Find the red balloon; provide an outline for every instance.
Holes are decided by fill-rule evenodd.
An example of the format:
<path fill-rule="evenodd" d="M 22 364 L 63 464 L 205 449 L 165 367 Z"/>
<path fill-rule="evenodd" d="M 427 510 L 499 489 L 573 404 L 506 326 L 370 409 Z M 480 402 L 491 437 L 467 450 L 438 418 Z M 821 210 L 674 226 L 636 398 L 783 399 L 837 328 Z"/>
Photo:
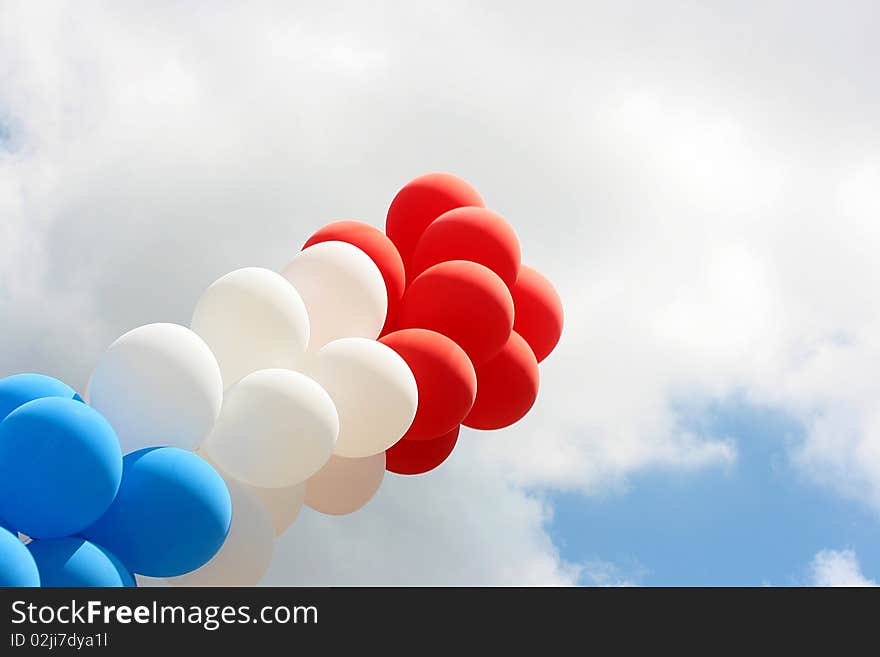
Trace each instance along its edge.
<path fill-rule="evenodd" d="M 424 328 L 443 334 L 457 343 L 468 355 L 475 367 L 487 361 L 500 351 L 510 336 L 514 319 L 514 308 L 511 294 L 502 280 L 490 270 L 482 265 L 467 261 L 451 261 L 434 265 L 418 276 L 409 286 L 400 305 L 398 328 Z"/>
<path fill-rule="evenodd" d="M 406 184 L 396 195 L 389 208 L 386 221 L 386 233 L 396 246 L 407 270 L 418 241 L 427 226 L 436 218 L 451 209 L 464 206 L 484 206 L 483 200 L 474 188 L 462 179 L 447 173 L 431 173 L 417 178 Z"/>
<path fill-rule="evenodd" d="M 515 317 L 514 330 L 522 336 L 533 350 L 538 362 L 543 361 L 554 349 L 561 337 L 564 320 L 564 313 L 561 299 L 551 283 L 541 273 L 526 265 L 522 265 L 515 286 L 511 289 L 515 306 Z"/>
<path fill-rule="evenodd" d="M 304 245 L 303 249 L 319 243 L 330 241 L 339 241 L 351 244 L 365 252 L 377 266 L 383 276 L 388 296 L 388 310 L 382 334 L 389 331 L 395 320 L 399 304 L 405 289 L 405 272 L 401 258 L 395 246 L 387 236 L 375 227 L 361 221 L 337 221 L 325 226 L 312 235 Z"/>
<path fill-rule="evenodd" d="M 457 426 L 450 432 L 443 436 L 430 440 L 419 441 L 409 440 L 401 440 L 386 451 L 386 469 L 391 472 L 404 475 L 413 475 L 426 473 L 436 468 L 444 462 L 453 451 L 458 439 L 460 428 Z"/>
<path fill-rule="evenodd" d="M 411 266 L 407 273 L 410 280 L 432 265 L 451 260 L 465 260 L 480 263 L 496 273 L 510 288 L 515 284 L 520 267 L 521 253 L 519 240 L 514 230 L 502 216 L 491 210 L 480 207 L 463 207 L 451 210 L 440 216 L 427 227 L 416 246 Z"/>
<path fill-rule="evenodd" d="M 405 329 L 388 334 L 379 340 L 397 352 L 408 364 L 416 380 L 418 388 L 418 407 L 414 421 L 401 440 L 429 440 L 445 434 L 460 424 L 472 408 L 477 390 L 477 381 L 473 366 L 467 355 L 457 344 L 447 337 L 436 332 L 423 329 Z"/>
<path fill-rule="evenodd" d="M 463 423 L 467 427 L 484 430 L 500 429 L 510 426 L 526 415 L 536 401 L 540 383 L 540 375 L 537 361 L 529 345 L 519 334 L 514 331 L 500 353 L 491 360 L 476 369 L 478 388 L 477 396 L 473 408 Z"/>

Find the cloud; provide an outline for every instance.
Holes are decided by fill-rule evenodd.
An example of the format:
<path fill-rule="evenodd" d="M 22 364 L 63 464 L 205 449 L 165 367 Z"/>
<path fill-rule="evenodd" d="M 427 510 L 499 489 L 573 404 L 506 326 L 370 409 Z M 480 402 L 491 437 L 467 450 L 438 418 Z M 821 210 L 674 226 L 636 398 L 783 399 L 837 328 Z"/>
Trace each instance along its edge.
<path fill-rule="evenodd" d="M 809 584 L 818 587 L 876 587 L 877 583 L 863 575 L 856 554 L 851 550 L 839 550 L 825 549 L 817 553 L 811 563 L 809 571 Z"/>
<path fill-rule="evenodd" d="M 584 585 L 606 587 L 630 587 L 639 586 L 647 571 L 642 567 L 638 567 L 631 573 L 626 573 L 617 564 L 599 559 L 591 559 L 582 564 L 580 570 L 581 581 Z"/>
<path fill-rule="evenodd" d="M 867 62 L 877 55 L 868 2 L 838 8 L 740 3 L 723 8 L 554 2 L 478 8 L 467 2 L 418 5 L 283 3 L 219 4 L 65 4 L 10 2 L 0 9 L 0 112 L 17 148 L 0 151 L 0 320 L 2 371 L 43 370 L 82 388 L 103 347 L 131 327 L 160 320 L 187 323 L 194 301 L 213 279 L 240 266 L 281 267 L 322 222 L 355 217 L 380 225 L 393 192 L 409 178 L 429 170 L 450 170 L 470 179 L 521 234 L 525 260 L 556 280 L 567 306 L 564 342 L 543 366 L 542 397 L 529 418 L 503 434 L 468 434 L 448 473 L 389 485 L 377 503 L 349 520 L 304 517 L 284 547 L 321 567 L 308 573 L 291 561 L 272 581 L 352 581 L 366 564 L 392 581 L 425 580 L 417 550 L 383 550 L 387 542 L 364 518 L 404 542 L 415 511 L 391 496 L 412 497 L 433 522 L 437 579 L 503 582 L 572 581 L 571 566 L 559 559 L 545 529 L 547 509 L 531 494 L 546 489 L 623 491 L 640 472 L 735 467 L 737 445 L 723 436 L 694 435 L 677 409 L 734 395 L 787 411 L 807 429 L 805 441 L 792 445 L 792 459 L 819 483 L 880 509 L 880 421 L 877 416 L 880 310 L 877 302 L 880 192 L 880 99 Z M 445 486 L 459 486 L 476 497 L 443 505 Z M 344 543 L 354 541 L 365 556 L 346 568 Z M 495 514 L 510 521 L 481 531 L 480 519 Z"/>
<path fill-rule="evenodd" d="M 266 581 L 281 585 L 427 585 L 454 586 L 545 585 L 568 586 L 581 582 L 582 568 L 563 560 L 544 529 L 553 511 L 542 500 L 495 476 L 484 474 L 479 455 L 466 442 L 457 448 L 454 459 L 430 475 L 422 477 L 404 477 L 388 474 L 376 498 L 363 510 L 350 516 L 330 517 L 305 509 L 295 525 L 278 541 L 274 563 Z"/>

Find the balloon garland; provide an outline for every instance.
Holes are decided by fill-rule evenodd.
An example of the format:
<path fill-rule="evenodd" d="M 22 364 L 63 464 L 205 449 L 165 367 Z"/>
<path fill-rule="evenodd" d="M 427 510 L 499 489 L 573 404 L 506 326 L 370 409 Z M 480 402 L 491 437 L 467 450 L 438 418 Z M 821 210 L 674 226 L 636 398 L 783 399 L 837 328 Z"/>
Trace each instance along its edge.
<path fill-rule="evenodd" d="M 359 221 L 339 221 L 319 229 L 280 273 L 254 266 L 231 272 L 210 285 L 197 302 L 190 327 L 157 323 L 133 329 L 113 342 L 97 363 L 84 398 L 60 381 L 40 374 L 19 374 L 0 380 L 0 586 L 136 586 L 134 573 L 185 586 L 257 585 L 271 564 L 276 539 L 294 523 L 303 505 L 328 515 L 346 515 L 361 509 L 379 490 L 386 471 L 404 475 L 425 474 L 451 456 L 463 426 L 481 430 L 505 429 L 526 415 L 537 399 L 540 381 L 538 364 L 554 349 L 562 334 L 563 310 L 559 296 L 546 278 L 521 262 L 520 242 L 508 221 L 489 209 L 468 182 L 439 172 L 417 178 L 399 190 L 388 211 L 385 232 Z"/>

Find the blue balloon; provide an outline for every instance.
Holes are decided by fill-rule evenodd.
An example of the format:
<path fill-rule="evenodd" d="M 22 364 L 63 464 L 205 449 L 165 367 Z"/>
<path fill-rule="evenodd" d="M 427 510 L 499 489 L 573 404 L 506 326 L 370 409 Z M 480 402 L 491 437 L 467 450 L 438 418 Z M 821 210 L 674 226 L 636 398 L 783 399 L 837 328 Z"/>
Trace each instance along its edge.
<path fill-rule="evenodd" d="M 153 577 L 173 577 L 193 571 L 208 562 L 223 545 L 231 523 L 232 504 L 229 492 L 223 479 L 211 465 L 193 453 L 173 447 L 159 447 L 139 450 L 125 456 L 122 481 L 117 497 L 105 514 L 94 525 L 83 532 L 84 536 L 110 549 L 135 573 Z"/>
<path fill-rule="evenodd" d="M 14 535 L 5 529 L 0 528 L 0 587 L 40 587 L 40 577 L 36 563 L 25 545 Z"/>
<path fill-rule="evenodd" d="M 70 386 L 58 380 L 48 376 L 37 374 L 18 374 L 0 380 L 0 422 L 13 411 L 24 404 L 34 400 L 49 397 L 57 397 L 73 399 L 76 393 Z"/>
<path fill-rule="evenodd" d="M 46 540 L 35 540 L 27 545 L 39 572 L 40 582 L 43 587 L 131 587 L 135 586 L 133 577 L 115 555 L 104 548 L 81 538 L 61 538 Z"/>
<path fill-rule="evenodd" d="M 96 521 L 111 504 L 119 487 L 122 475 L 122 455 L 117 437 L 109 423 L 93 408 L 73 400 L 54 397 L 28 402 L 11 413 L 0 425 L 0 515 L 19 531 L 33 538 L 55 538 L 76 534 Z"/>

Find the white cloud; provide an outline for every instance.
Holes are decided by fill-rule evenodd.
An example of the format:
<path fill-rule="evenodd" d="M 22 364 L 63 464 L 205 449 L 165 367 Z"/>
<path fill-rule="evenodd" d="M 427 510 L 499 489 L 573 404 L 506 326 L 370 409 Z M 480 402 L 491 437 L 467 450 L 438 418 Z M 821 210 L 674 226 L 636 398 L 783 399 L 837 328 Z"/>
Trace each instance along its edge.
<path fill-rule="evenodd" d="M 561 559 L 544 528 L 552 513 L 544 502 L 496 476 L 485 474 L 478 454 L 466 443 L 459 445 L 453 460 L 427 477 L 403 477 L 389 474 L 375 499 L 360 512 L 344 517 L 325 516 L 307 509 L 276 546 L 276 557 L 266 581 L 279 584 L 314 585 L 485 585 L 571 585 L 581 582 L 582 569 Z"/>
<path fill-rule="evenodd" d="M 809 578 L 809 585 L 823 587 L 876 587 L 877 583 L 862 574 L 856 554 L 851 550 L 836 550 L 826 549 L 817 553 L 810 565 Z"/>
<path fill-rule="evenodd" d="M 214 278 L 241 265 L 282 266 L 321 222 L 358 217 L 379 224 L 396 187 L 424 170 L 447 169 L 469 178 L 522 235 L 525 259 L 557 281 L 567 305 L 564 342 L 543 368 L 543 396 L 529 419 L 498 435 L 465 434 L 469 447 L 443 475 L 389 485 L 379 503 L 349 520 L 304 519 L 285 544 L 292 553 L 328 557 L 314 572 L 275 570 L 274 578 L 351 580 L 365 563 L 394 581 L 425 577 L 417 562 L 389 563 L 410 552 L 391 550 L 364 518 L 403 541 L 413 511 L 391 497 L 398 489 L 433 520 L 437 577 L 457 581 L 569 581 L 572 571 L 556 554 L 545 530 L 546 509 L 522 488 L 622 489 L 636 473 L 652 469 L 676 471 L 734 465 L 737 445 L 722 436 L 695 435 L 677 407 L 736 394 L 786 410 L 808 430 L 792 457 L 817 480 L 880 509 L 880 378 L 880 305 L 877 301 L 880 191 L 880 101 L 868 62 L 879 47 L 864 27 L 873 3 L 768 10 L 761 4 L 678 11 L 649 2 L 632 11 L 610 2 L 481 7 L 462 2 L 420 6 L 302 3 L 100 5 L 11 2 L 0 8 L 0 116 L 12 116 L 17 150 L 0 154 L 0 318 L 3 372 L 38 368 L 83 386 L 100 352 L 113 338 L 140 323 L 187 320 L 195 299 Z M 361 547 L 348 571 L 333 546 L 355 541 Z M 442 506 L 445 485 L 474 491 L 468 507 L 461 496 Z M 480 530 L 480 519 L 496 514 L 510 521 Z"/>
<path fill-rule="evenodd" d="M 644 576 L 648 574 L 646 569 L 639 567 L 630 573 L 625 572 L 617 564 L 599 559 L 591 559 L 582 564 L 580 572 L 582 584 L 589 586 L 612 587 L 630 587 L 639 586 Z"/>

